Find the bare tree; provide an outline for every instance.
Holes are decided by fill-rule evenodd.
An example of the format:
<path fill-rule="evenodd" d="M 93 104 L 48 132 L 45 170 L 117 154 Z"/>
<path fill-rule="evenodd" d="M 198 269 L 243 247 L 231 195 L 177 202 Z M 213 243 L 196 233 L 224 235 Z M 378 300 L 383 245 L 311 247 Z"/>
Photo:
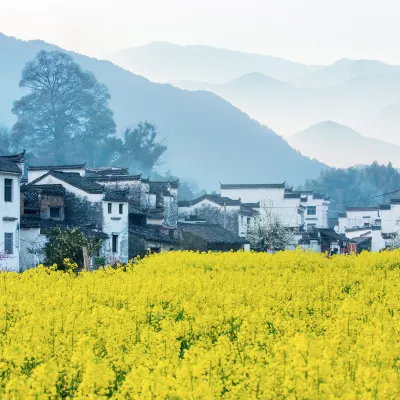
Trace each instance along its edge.
<path fill-rule="evenodd" d="M 259 216 L 255 220 L 254 224 L 248 230 L 247 237 L 253 249 L 261 251 L 278 251 L 287 249 L 295 245 L 295 242 L 293 230 L 284 224 L 280 216 L 272 211 L 268 206 L 264 205 Z"/>

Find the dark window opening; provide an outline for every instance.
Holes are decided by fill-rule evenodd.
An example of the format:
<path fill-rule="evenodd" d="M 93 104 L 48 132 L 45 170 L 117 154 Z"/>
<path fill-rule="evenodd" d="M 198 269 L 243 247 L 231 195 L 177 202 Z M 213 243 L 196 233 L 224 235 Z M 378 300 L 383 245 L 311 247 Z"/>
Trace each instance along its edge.
<path fill-rule="evenodd" d="M 123 204 L 119 204 L 119 214 L 123 214 Z"/>
<path fill-rule="evenodd" d="M 316 206 L 308 206 L 307 209 L 307 215 L 316 215 Z"/>
<path fill-rule="evenodd" d="M 112 212 L 112 203 L 108 203 L 108 213 L 111 214 Z"/>
<path fill-rule="evenodd" d="M 60 218 L 60 208 L 58 207 L 50 207 L 50 218 Z"/>
<path fill-rule="evenodd" d="M 5 233 L 4 236 L 4 249 L 6 253 L 10 255 L 13 254 L 13 233 Z"/>
<path fill-rule="evenodd" d="M 4 184 L 4 201 L 7 202 L 12 202 L 12 184 L 13 180 L 11 179 L 5 179 Z"/>
<path fill-rule="evenodd" d="M 112 237 L 112 251 L 113 253 L 117 253 L 118 251 L 118 235 L 113 234 Z"/>
<path fill-rule="evenodd" d="M 150 253 L 152 254 L 157 253 L 161 253 L 161 248 L 159 247 L 154 247 L 150 248 Z"/>

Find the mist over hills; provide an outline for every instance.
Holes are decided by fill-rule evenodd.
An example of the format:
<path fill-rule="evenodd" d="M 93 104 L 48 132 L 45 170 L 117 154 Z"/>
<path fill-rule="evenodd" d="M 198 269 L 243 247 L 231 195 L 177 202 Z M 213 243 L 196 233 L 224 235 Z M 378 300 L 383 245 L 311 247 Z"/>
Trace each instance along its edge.
<path fill-rule="evenodd" d="M 168 84 L 153 83 L 143 77 L 135 75 L 107 61 L 101 61 L 74 53 L 70 53 L 83 68 L 93 72 L 99 81 L 107 86 L 111 94 L 110 107 L 114 111 L 119 133 L 124 127 L 136 125 L 140 121 L 148 120 L 157 126 L 161 135 L 166 138 L 168 147 L 165 168 L 170 170 L 176 175 L 197 181 L 202 188 L 217 189 L 219 182 L 280 182 L 287 181 L 294 184 L 303 182 L 307 178 L 316 177 L 325 166 L 320 162 L 306 158 L 290 147 L 285 140 L 266 127 L 261 125 L 223 99 L 209 92 L 192 92 L 179 89 Z M 0 71 L 0 124 L 12 125 L 15 119 L 11 112 L 12 102 L 21 96 L 21 91 L 18 85 L 22 68 L 40 50 L 60 49 L 41 41 L 32 41 L 26 42 L 0 34 L 0 52 L 1 56 Z"/>
<path fill-rule="evenodd" d="M 195 45 L 185 46 L 163 42 L 153 42 L 143 46 L 126 49 L 109 55 L 108 59 L 134 73 L 143 75 L 154 81 L 165 82 L 176 80 L 188 80 L 221 83 L 255 71 L 279 79 L 288 80 L 317 71 L 320 67 L 301 64 L 268 55 L 260 55 L 222 49 L 201 45 Z"/>
<path fill-rule="evenodd" d="M 395 145 L 372 138 L 365 137 L 350 128 L 331 121 L 324 121 L 309 127 L 307 129 L 297 133 L 287 140 L 289 143 L 303 154 L 313 158 L 318 157 L 318 159 L 331 166 L 348 167 L 356 165 L 363 165 L 370 164 L 375 161 L 381 164 L 386 164 L 391 161 L 396 167 L 400 167 L 400 146 Z"/>
<path fill-rule="evenodd" d="M 394 110 L 400 102 L 400 72 L 390 72 L 391 73 L 371 76 L 365 75 L 354 76 L 338 84 L 315 88 L 295 86 L 295 84 L 277 80 L 258 73 L 248 74 L 222 84 L 217 84 L 175 81 L 171 83 L 176 86 L 188 90 L 207 90 L 217 94 L 262 123 L 268 123 L 270 127 L 284 136 L 290 136 L 307 126 L 312 125 L 321 120 L 333 120 L 352 127 L 368 136 L 400 144 L 400 137 L 398 133 L 400 126 Z M 392 71 L 399 67 L 387 68 Z M 392 111 L 388 110 L 389 105 Z"/>

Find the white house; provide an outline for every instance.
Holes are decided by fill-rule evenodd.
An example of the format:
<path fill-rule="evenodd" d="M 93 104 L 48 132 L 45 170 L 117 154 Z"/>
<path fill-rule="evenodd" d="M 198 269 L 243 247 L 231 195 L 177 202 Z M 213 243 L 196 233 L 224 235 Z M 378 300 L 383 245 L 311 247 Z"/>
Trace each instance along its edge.
<path fill-rule="evenodd" d="M 16 155 L 0 157 L 0 270 L 19 271 L 20 235 L 20 183 L 24 168 L 24 153 Z"/>
<path fill-rule="evenodd" d="M 289 227 L 298 228 L 304 224 L 304 214 L 305 208 L 301 201 L 302 195 L 298 192 L 294 192 L 290 189 L 285 189 L 285 183 L 280 183 L 276 184 L 221 184 L 221 196 L 235 199 L 239 199 L 244 203 L 260 203 L 260 214 L 267 211 L 279 215 L 284 223 Z"/>
<path fill-rule="evenodd" d="M 182 201 L 178 202 L 178 209 L 179 221 L 183 223 L 210 223 L 217 224 L 227 229 L 241 237 L 246 238 L 248 229 L 253 226 L 255 218 L 259 213 L 260 203 L 244 203 L 239 199 L 236 200 L 218 195 L 210 195 L 206 194 L 196 199 L 188 201 Z"/>
<path fill-rule="evenodd" d="M 38 255 L 40 251 L 39 247 L 44 245 L 45 241 L 42 230 L 48 226 L 50 221 L 54 221 L 56 225 L 76 227 L 96 233 L 104 240 L 99 255 L 105 257 L 107 262 L 119 261 L 124 262 L 128 261 L 129 210 L 127 192 L 122 190 L 112 190 L 86 177 L 85 173 L 75 168 L 74 172 L 69 172 L 72 166 L 60 166 L 51 170 L 46 167 L 42 170 L 44 175 L 36 177 L 40 167 L 34 167 L 33 171 L 36 178 L 32 180 L 31 167 L 28 168 L 28 183 L 25 188 L 27 192 L 32 191 L 32 187 L 54 189 L 61 186 L 66 192 L 62 205 L 55 207 L 53 203 L 41 200 L 36 220 L 29 213 L 25 213 L 22 234 L 29 245 L 35 244 Z M 32 255 L 32 249 L 24 249 L 21 259 L 30 267 L 40 257 Z M 50 209 L 45 217 L 43 207 Z M 48 194 L 42 190 L 40 196 Z"/>
<path fill-rule="evenodd" d="M 316 193 L 312 191 L 301 191 L 302 203 L 306 208 L 304 220 L 306 230 L 310 230 L 313 228 L 320 228 L 324 229 L 328 228 L 328 216 L 330 204 L 330 200 L 327 196 Z"/>

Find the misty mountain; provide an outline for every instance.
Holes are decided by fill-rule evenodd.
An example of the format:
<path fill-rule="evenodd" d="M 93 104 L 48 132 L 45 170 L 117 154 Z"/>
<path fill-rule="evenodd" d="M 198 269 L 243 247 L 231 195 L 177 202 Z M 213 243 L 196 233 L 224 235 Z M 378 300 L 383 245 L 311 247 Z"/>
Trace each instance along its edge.
<path fill-rule="evenodd" d="M 155 124 L 168 145 L 164 169 L 170 169 L 174 175 L 195 180 L 204 188 L 213 189 L 218 188 L 218 182 L 281 182 L 300 183 L 305 179 L 315 177 L 324 166 L 320 162 L 306 158 L 290 147 L 285 140 L 266 127 L 261 125 L 223 99 L 209 92 L 193 92 L 181 90 L 170 85 L 153 83 L 143 77 L 135 75 L 107 61 L 101 61 L 78 54 L 70 53 L 77 62 L 85 69 L 93 72 L 99 81 L 107 86 L 111 94 L 110 107 L 114 112 L 119 134 L 125 128 L 146 120 Z M 25 42 L 0 34 L 0 88 L 0 124 L 12 125 L 16 120 L 11 112 L 12 102 L 22 96 L 18 85 L 22 68 L 27 61 L 33 58 L 40 49 L 53 50 L 59 48 L 40 41 Z"/>
<path fill-rule="evenodd" d="M 349 80 L 354 78 L 367 77 L 374 78 L 383 75 L 395 73 L 400 73 L 400 67 L 389 65 L 379 61 L 373 60 L 360 60 L 342 59 L 330 65 L 322 68 L 312 73 L 292 80 L 293 84 L 299 87 L 310 88 L 320 88 L 343 84 Z"/>
<path fill-rule="evenodd" d="M 282 80 L 290 80 L 317 71 L 320 67 L 301 64 L 275 57 L 240 52 L 200 45 L 185 46 L 161 42 L 153 42 L 143 46 L 126 49 L 107 56 L 109 60 L 136 74 L 143 75 L 154 81 L 163 82 L 178 80 L 188 80 L 221 83 L 255 71 Z"/>
<path fill-rule="evenodd" d="M 375 161 L 381 164 L 387 164 L 391 162 L 398 167 L 400 166 L 400 146 L 363 136 L 346 126 L 330 121 L 324 121 L 295 134 L 288 141 L 291 145 L 305 155 L 313 158 L 317 157 L 325 163 L 331 166 L 347 167 L 362 164 L 360 165 L 370 164 Z"/>
<path fill-rule="evenodd" d="M 340 84 L 318 88 L 312 88 L 300 87 L 257 73 L 248 74 L 222 84 L 215 84 L 178 81 L 172 82 L 175 86 L 190 90 L 207 90 L 217 94 L 262 123 L 267 125 L 284 136 L 290 136 L 304 127 L 312 125 L 317 121 L 326 120 L 340 121 L 346 125 L 351 126 L 369 136 L 400 144 L 400 138 L 395 133 L 400 127 L 391 113 L 382 111 L 389 105 L 400 103 L 400 72 L 391 72 L 387 74 L 372 76 L 361 75 L 355 76 Z M 381 128 L 386 125 L 390 126 L 389 131 Z"/>

